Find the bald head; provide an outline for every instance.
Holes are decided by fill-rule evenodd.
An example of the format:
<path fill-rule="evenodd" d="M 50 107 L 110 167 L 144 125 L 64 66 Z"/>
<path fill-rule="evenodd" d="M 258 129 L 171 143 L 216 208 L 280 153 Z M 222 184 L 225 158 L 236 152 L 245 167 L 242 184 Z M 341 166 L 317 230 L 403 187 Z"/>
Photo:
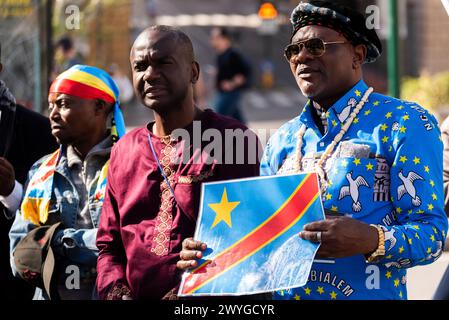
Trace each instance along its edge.
<path fill-rule="evenodd" d="M 189 37 L 181 30 L 177 28 L 171 26 L 161 25 L 156 25 L 149 27 L 140 33 L 133 45 L 131 52 L 131 57 L 137 47 L 141 46 L 150 39 L 154 38 L 155 34 L 157 34 L 158 38 L 162 39 L 167 42 L 174 43 L 178 50 L 178 53 L 181 53 L 184 58 L 190 62 L 195 60 L 195 56 L 193 46 L 191 41 Z"/>

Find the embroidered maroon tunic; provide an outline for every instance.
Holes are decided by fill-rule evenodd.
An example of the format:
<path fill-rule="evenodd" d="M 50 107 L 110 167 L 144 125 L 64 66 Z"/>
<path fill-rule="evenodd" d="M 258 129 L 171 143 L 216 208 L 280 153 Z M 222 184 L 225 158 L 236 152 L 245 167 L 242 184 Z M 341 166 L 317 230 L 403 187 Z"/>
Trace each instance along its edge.
<path fill-rule="evenodd" d="M 208 140 L 195 147 L 192 135 L 194 128 L 192 124 L 185 128 L 190 133 L 190 141 L 167 137 L 159 138 L 153 135 L 150 130 L 153 124 L 134 130 L 122 138 L 112 150 L 107 187 L 97 238 L 97 245 L 100 251 L 97 267 L 98 271 L 97 288 L 101 299 L 111 298 L 129 288 L 134 299 L 160 299 L 179 285 L 181 274 L 176 268 L 183 239 L 193 236 L 199 208 L 201 183 L 255 176 L 259 174 L 259 157 L 255 156 L 253 165 L 247 158 L 249 151 L 259 149 L 260 145 L 254 133 L 250 132 L 251 138 L 245 137 L 243 147 L 231 150 L 235 143 L 224 144 L 225 129 L 247 129 L 244 125 L 230 118 L 219 115 L 207 109 L 200 115 L 201 127 L 201 134 L 208 129 L 217 129 L 223 138 L 222 156 L 224 161 L 226 155 L 233 151 L 234 158 L 238 158 L 244 153 L 244 164 L 225 164 L 209 161 L 204 157 L 198 162 L 193 158 L 210 143 Z M 149 145 L 149 136 L 151 137 L 155 150 L 175 196 L 175 201 L 158 167 Z M 175 164 L 174 157 L 191 153 L 181 164 Z M 217 152 L 215 160 L 221 155 Z"/>

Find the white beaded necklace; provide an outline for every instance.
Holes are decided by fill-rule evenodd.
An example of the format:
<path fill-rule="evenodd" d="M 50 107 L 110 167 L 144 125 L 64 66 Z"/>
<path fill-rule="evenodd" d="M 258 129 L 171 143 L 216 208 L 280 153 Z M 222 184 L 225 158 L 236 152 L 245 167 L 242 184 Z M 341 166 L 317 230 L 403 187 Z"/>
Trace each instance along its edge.
<path fill-rule="evenodd" d="M 340 142 L 344 135 L 352 124 L 354 120 L 361 110 L 368 99 L 370 94 L 373 92 L 373 88 L 371 87 L 367 89 L 360 101 L 354 109 L 346 121 L 339 133 L 335 137 L 333 141 L 327 147 L 322 155 L 315 165 L 315 170 L 318 174 L 320 178 L 321 184 L 321 190 L 323 194 L 327 188 L 328 183 L 326 174 L 324 168 L 325 163 L 331 156 L 336 146 Z M 302 172 L 302 150 L 303 138 L 307 128 L 305 125 L 302 125 L 297 135 L 297 141 L 296 152 L 294 160 L 295 166 L 295 172 Z"/>

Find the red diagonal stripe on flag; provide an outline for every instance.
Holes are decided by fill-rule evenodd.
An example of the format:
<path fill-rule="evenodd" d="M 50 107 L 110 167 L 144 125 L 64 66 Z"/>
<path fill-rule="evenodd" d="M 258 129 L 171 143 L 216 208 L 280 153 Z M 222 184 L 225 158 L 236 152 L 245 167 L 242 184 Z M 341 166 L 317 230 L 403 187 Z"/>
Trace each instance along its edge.
<path fill-rule="evenodd" d="M 45 164 L 45 165 L 42 166 L 42 170 L 44 168 L 51 168 L 49 171 L 45 172 L 45 174 L 41 177 L 34 181 L 31 181 L 30 186 L 33 186 L 38 184 L 44 181 L 50 177 L 54 172 L 54 167 L 59 158 L 59 153 L 60 151 L 59 150 L 50 156 L 50 157 Z"/>
<path fill-rule="evenodd" d="M 189 274 L 185 279 L 182 294 L 192 293 L 212 280 L 244 260 L 286 231 L 285 229 L 296 220 L 300 220 L 298 215 L 303 215 L 310 204 L 316 199 L 318 192 L 318 184 L 316 174 L 308 174 L 301 183 L 301 187 L 297 188 L 290 198 L 282 205 L 280 210 L 272 216 L 242 241 L 226 249 L 211 261 L 207 261 Z"/>

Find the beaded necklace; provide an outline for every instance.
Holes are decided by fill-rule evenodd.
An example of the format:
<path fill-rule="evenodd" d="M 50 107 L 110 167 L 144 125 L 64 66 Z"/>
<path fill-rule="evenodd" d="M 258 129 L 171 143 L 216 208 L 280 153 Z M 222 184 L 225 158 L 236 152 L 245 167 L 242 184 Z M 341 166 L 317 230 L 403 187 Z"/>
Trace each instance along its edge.
<path fill-rule="evenodd" d="M 346 121 L 339 133 L 335 137 L 333 141 L 327 146 L 324 152 L 319 159 L 315 165 L 315 170 L 318 174 L 320 179 L 321 191 L 323 195 L 326 190 L 328 183 L 327 179 L 327 175 L 324 169 L 324 166 L 327 160 L 329 159 L 338 143 L 340 142 L 344 135 L 352 124 L 354 120 L 361 110 L 368 99 L 370 94 L 373 92 L 373 88 L 371 87 L 367 89 L 360 101 L 354 109 Z M 295 172 L 300 172 L 303 170 L 302 165 L 302 150 L 303 138 L 307 128 L 305 125 L 302 125 L 297 135 L 297 141 L 296 152 L 294 160 L 295 166 Z"/>

